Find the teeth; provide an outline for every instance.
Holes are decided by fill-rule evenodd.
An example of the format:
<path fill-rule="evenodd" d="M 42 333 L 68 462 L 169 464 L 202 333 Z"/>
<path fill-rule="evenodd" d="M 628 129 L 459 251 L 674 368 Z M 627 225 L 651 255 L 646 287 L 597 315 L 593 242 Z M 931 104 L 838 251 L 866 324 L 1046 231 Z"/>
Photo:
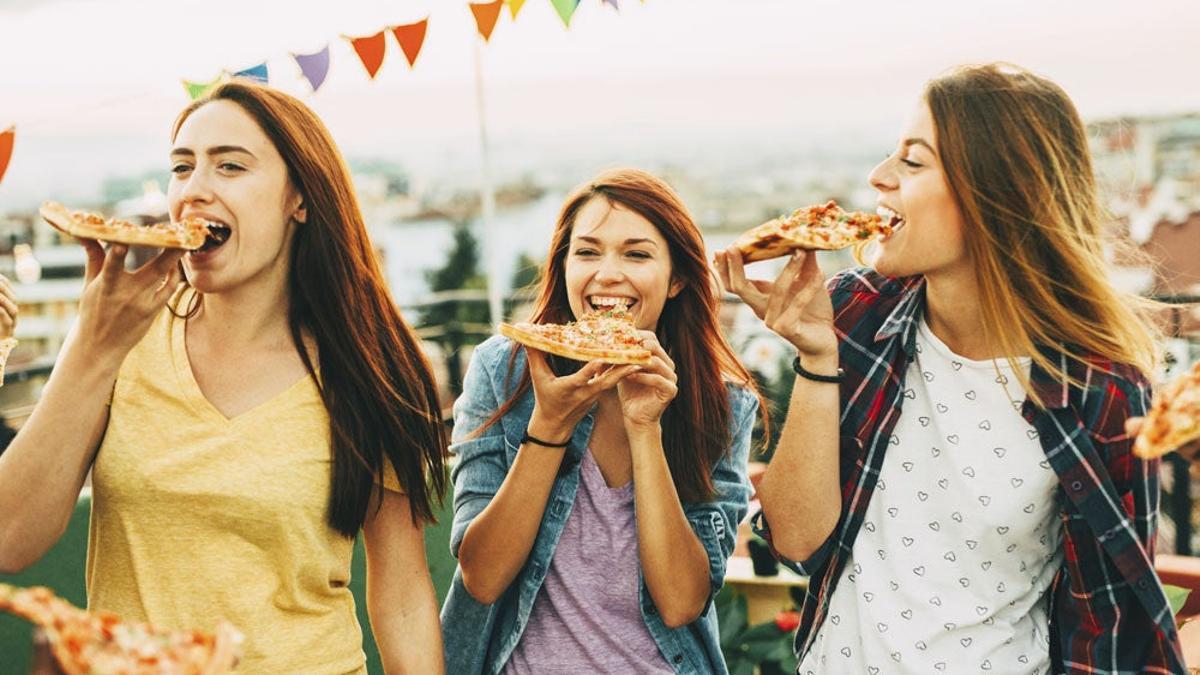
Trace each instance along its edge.
<path fill-rule="evenodd" d="M 606 296 L 591 296 L 589 302 L 594 306 L 618 306 L 627 307 L 632 303 L 629 298 Z"/>
<path fill-rule="evenodd" d="M 902 218 L 900 215 L 888 208 L 881 206 L 876 208 L 876 213 L 886 220 L 889 220 L 893 218 Z"/>

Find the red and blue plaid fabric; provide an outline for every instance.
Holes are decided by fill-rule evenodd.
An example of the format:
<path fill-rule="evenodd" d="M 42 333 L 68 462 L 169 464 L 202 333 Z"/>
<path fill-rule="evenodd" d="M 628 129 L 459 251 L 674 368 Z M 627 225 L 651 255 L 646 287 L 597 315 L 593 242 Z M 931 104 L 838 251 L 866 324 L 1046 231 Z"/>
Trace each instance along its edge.
<path fill-rule="evenodd" d="M 1046 406 L 1041 409 L 1026 399 L 1021 413 L 1032 425 L 1059 480 L 1058 498 L 1062 506 L 1063 565 L 1050 588 L 1050 656 L 1054 673 L 1186 673 L 1171 610 L 1152 564 L 1159 502 L 1158 460 L 1143 461 L 1133 457 L 1123 423 L 1130 416 L 1143 415 L 1149 403 L 1149 385 L 1141 373 L 1128 366 L 1088 357 L 1069 358 L 1066 349 L 1046 350 L 1080 386 L 1074 386 L 1033 365 L 1029 382 Z M 811 647 L 851 551 L 879 477 L 890 436 L 902 411 L 904 380 L 915 347 L 916 329 L 924 308 L 924 280 L 920 277 L 893 279 L 862 269 L 843 272 L 829 281 L 845 379 L 841 386 L 840 463 L 843 508 L 841 518 L 828 539 L 807 561 L 780 560 L 810 580 L 794 645 L 801 658 Z M 755 518 L 755 530 L 770 542 L 769 527 L 759 512 Z"/>

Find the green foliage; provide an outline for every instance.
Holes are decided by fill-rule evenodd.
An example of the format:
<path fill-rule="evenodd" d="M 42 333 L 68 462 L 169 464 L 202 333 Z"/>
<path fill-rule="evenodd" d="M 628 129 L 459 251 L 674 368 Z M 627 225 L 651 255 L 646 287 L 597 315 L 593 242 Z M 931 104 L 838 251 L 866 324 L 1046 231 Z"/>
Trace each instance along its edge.
<path fill-rule="evenodd" d="M 796 670 L 797 662 L 792 646 L 794 635 L 792 631 L 784 631 L 773 621 L 747 626 L 747 601 L 744 595 L 728 588 L 716 598 L 720 645 L 731 675 L 752 675 L 757 666 L 763 675 L 792 673 Z"/>
<path fill-rule="evenodd" d="M 514 291 L 523 289 L 534 285 L 539 280 L 541 268 L 541 262 L 525 253 L 521 253 L 517 259 L 516 266 L 511 282 L 511 287 Z"/>
<path fill-rule="evenodd" d="M 1171 608 L 1173 615 L 1177 615 L 1184 605 L 1191 592 L 1191 589 L 1165 584 L 1164 583 L 1163 587 Z"/>
<path fill-rule="evenodd" d="M 454 244 L 443 266 L 426 274 L 426 278 L 432 292 L 464 289 L 487 289 L 487 279 L 479 270 L 479 244 L 469 227 L 464 223 L 457 223 L 454 232 Z M 432 326 L 468 323 L 489 323 L 487 303 L 475 302 L 448 302 L 429 307 L 422 312 L 422 325 Z"/>

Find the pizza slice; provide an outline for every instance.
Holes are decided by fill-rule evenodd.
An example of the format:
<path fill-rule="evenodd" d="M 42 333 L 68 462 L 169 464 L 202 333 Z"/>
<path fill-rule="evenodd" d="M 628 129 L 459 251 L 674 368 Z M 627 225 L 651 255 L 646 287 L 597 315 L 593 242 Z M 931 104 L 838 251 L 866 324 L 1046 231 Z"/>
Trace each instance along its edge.
<path fill-rule="evenodd" d="M 72 210 L 56 202 L 46 201 L 38 211 L 45 221 L 60 231 L 73 237 L 133 245 L 193 250 L 200 249 L 210 238 L 218 243 L 228 238 L 232 231 L 227 227 L 198 218 L 188 218 L 178 222 L 165 222 L 148 225 L 141 225 L 125 220 L 104 217 L 94 213 Z"/>
<path fill-rule="evenodd" d="M 651 362 L 652 352 L 643 345 L 632 316 L 621 306 L 614 309 L 588 312 L 575 321 L 565 324 L 535 324 L 531 323 L 501 324 L 499 329 L 501 334 L 525 346 L 578 361 L 600 361 L 604 363 L 646 365 Z"/>
<path fill-rule="evenodd" d="M 52 654 L 65 675 L 89 675 L 101 673 L 108 675 L 222 675 L 233 672 L 238 660 L 242 635 L 229 623 L 221 622 L 212 634 L 195 631 L 170 631 L 143 623 L 122 621 L 112 613 L 84 611 L 59 598 L 49 589 L 42 587 L 20 588 L 0 583 L 0 610 L 15 614 L 41 627 L 49 640 Z"/>
<path fill-rule="evenodd" d="M 1159 457 L 1200 438 L 1200 361 L 1196 361 L 1188 372 L 1161 388 L 1154 396 L 1153 402 L 1133 447 L 1134 455 L 1144 458 Z"/>
<path fill-rule="evenodd" d="M 889 235 L 893 228 L 878 215 L 859 212 L 846 212 L 832 200 L 824 204 L 797 209 L 789 216 L 776 218 L 751 229 L 741 235 L 734 243 L 746 263 L 774 258 L 786 255 L 797 249 L 811 249 L 834 250 L 848 247 L 877 235 Z"/>

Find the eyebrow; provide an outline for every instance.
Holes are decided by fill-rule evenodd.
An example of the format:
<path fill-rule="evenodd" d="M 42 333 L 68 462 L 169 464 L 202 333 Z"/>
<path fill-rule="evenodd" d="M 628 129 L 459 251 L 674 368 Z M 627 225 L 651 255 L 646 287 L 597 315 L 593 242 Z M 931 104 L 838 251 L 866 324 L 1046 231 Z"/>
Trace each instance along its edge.
<path fill-rule="evenodd" d="M 233 153 L 243 153 L 255 158 L 255 155 L 247 149 L 241 146 L 233 145 L 220 145 L 207 149 L 206 154 L 210 156 Z M 188 157 L 195 157 L 195 152 L 188 148 L 176 148 L 171 151 L 170 156 L 173 157 L 181 156 Z"/>
<path fill-rule="evenodd" d="M 649 244 L 657 247 L 657 243 L 648 238 L 628 238 L 623 243 L 623 245 L 628 246 L 642 244 Z M 578 236 L 574 238 L 587 242 L 598 245 L 602 244 L 601 240 L 597 238 L 588 236 Z"/>
<path fill-rule="evenodd" d="M 919 145 L 924 147 L 936 156 L 936 152 L 930 143 L 921 138 L 908 138 L 903 141 L 903 145 L 907 148 L 913 145 Z"/>

